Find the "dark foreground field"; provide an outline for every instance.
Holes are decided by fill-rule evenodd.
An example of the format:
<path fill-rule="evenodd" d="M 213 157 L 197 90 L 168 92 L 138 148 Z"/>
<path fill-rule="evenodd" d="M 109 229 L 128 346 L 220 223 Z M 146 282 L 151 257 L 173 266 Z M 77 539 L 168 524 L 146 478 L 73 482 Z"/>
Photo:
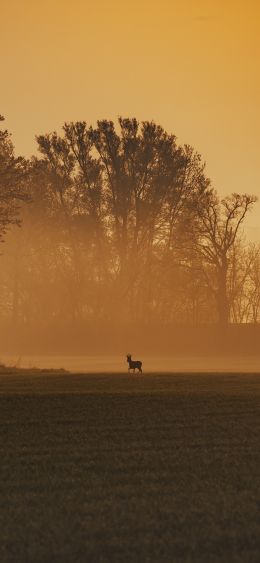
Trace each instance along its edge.
<path fill-rule="evenodd" d="M 0 380 L 0 488 L 0 561 L 20 563 L 54 562 L 162 562 L 260 562 L 260 375 L 155 375 L 139 376 L 110 375 L 1 375 Z"/>

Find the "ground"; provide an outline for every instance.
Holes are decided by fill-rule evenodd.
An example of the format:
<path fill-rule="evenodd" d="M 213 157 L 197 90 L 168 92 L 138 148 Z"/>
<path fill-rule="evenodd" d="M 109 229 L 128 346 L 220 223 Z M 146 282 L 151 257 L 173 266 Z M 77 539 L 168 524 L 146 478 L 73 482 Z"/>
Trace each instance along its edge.
<path fill-rule="evenodd" d="M 242 562 L 260 562 L 260 375 L 210 374 L 79 375 L 47 374 L 12 374 L 0 376 L 0 563 L 115 562 Z"/>

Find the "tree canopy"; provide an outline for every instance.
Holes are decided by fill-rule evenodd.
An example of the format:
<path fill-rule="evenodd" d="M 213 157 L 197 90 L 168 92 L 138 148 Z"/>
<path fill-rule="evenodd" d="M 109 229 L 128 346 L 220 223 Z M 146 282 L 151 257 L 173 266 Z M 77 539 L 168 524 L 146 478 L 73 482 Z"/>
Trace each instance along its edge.
<path fill-rule="evenodd" d="M 242 224 L 257 198 L 247 194 L 233 194 L 221 200 L 207 176 L 202 158 L 190 145 L 179 146 L 176 137 L 152 121 L 139 122 L 135 119 L 119 118 L 117 123 L 106 120 L 98 121 L 95 128 L 85 122 L 65 123 L 61 135 L 55 132 L 37 136 L 39 155 L 27 160 L 16 156 L 8 131 L 0 131 L 0 234 L 2 238 L 10 230 L 1 261 L 0 287 L 5 298 L 2 308 L 5 316 L 12 314 L 26 324 L 37 318 L 43 321 L 69 319 L 79 322 L 101 319 L 122 322 L 198 323 L 217 322 L 226 325 L 238 316 L 238 298 L 251 303 L 246 319 L 257 318 L 260 313 L 255 311 L 257 300 L 252 298 L 259 268 L 258 252 L 250 250 L 242 239 Z M 243 252 L 247 257 L 243 264 L 251 264 L 245 273 L 239 257 Z M 16 231 L 10 227 L 22 223 L 18 243 Z M 243 292 L 239 289 L 244 274 Z M 241 272 L 234 271 L 239 263 Z"/>

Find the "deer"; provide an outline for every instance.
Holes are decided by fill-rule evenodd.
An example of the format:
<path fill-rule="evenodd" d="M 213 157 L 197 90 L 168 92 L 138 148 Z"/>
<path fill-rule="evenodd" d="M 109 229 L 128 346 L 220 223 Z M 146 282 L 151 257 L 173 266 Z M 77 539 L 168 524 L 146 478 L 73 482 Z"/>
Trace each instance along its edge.
<path fill-rule="evenodd" d="M 130 354 L 127 354 L 127 362 L 129 366 L 128 369 L 128 373 L 131 370 L 133 370 L 135 374 L 135 369 L 138 369 L 141 374 L 142 372 L 142 362 L 138 360 L 134 361 L 132 359 Z"/>

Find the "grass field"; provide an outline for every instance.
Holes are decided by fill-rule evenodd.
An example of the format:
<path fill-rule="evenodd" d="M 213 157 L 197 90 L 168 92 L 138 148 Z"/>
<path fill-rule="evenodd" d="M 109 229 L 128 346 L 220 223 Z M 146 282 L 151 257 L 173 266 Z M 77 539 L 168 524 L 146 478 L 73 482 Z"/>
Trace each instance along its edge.
<path fill-rule="evenodd" d="M 260 562 L 260 375 L 209 374 L 199 375 L 78 375 L 0 375 L 0 561 L 20 563 L 55 562 L 192 562 Z"/>

